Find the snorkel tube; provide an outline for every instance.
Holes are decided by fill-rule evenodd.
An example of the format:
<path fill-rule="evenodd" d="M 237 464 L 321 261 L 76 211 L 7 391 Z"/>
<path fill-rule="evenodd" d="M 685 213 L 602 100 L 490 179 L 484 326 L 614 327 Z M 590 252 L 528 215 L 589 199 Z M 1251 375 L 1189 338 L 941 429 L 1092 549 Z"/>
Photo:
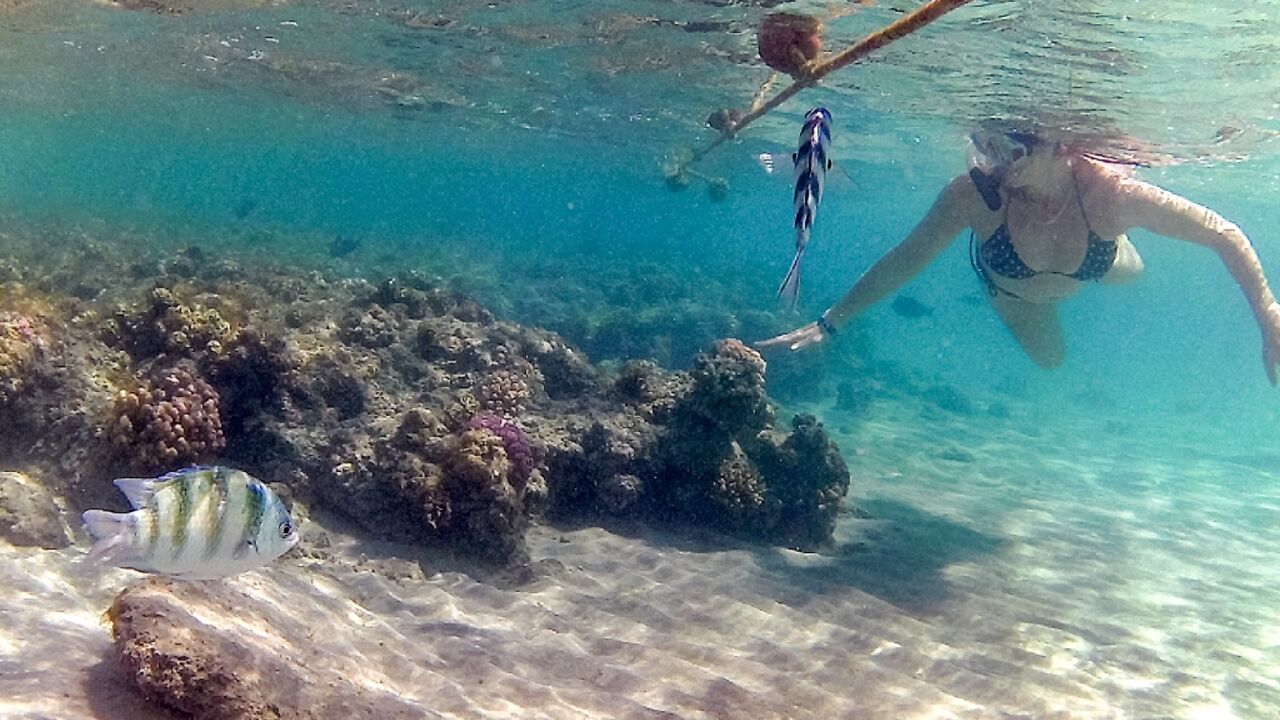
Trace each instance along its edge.
<path fill-rule="evenodd" d="M 968 175 L 991 212 L 1001 209 L 1002 201 L 999 193 L 1000 179 L 975 166 L 970 169 Z"/>

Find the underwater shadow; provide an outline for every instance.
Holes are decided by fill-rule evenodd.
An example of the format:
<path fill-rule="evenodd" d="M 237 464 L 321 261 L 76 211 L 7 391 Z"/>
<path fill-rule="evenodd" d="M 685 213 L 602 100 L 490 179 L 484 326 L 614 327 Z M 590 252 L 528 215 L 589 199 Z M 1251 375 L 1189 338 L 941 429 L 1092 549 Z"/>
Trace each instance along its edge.
<path fill-rule="evenodd" d="M 591 526 L 662 549 L 701 554 L 732 552 L 749 554 L 759 569 L 745 589 L 791 607 L 803 608 L 822 598 L 856 590 L 871 595 L 916 616 L 932 615 L 952 594 L 943 572 L 948 566 L 999 552 L 1004 540 L 900 502 L 886 499 L 862 499 L 853 513 L 843 513 L 838 522 L 835 547 L 812 553 L 801 553 L 726 533 L 710 526 L 691 526 L 673 518 L 620 519 L 599 517 L 555 520 L 548 526 L 565 533 Z"/>
<path fill-rule="evenodd" d="M 929 615 L 950 597 L 950 587 L 942 572 L 948 566 L 998 552 L 1003 540 L 900 502 L 883 499 L 865 499 L 858 504 L 859 517 L 853 520 L 844 517 L 840 524 L 855 523 L 856 536 L 821 554 L 818 562 L 796 563 L 786 553 L 773 548 L 759 548 L 756 554 L 760 567 L 771 573 L 766 586 L 755 589 L 786 605 L 803 606 L 811 602 L 813 597 L 854 589 L 874 596 L 915 615 Z"/>
<path fill-rule="evenodd" d="M 429 540 L 395 539 L 378 536 L 349 517 L 317 509 L 312 511 L 311 517 L 320 531 L 322 556 L 337 555 L 384 579 L 405 577 L 407 566 L 415 566 L 425 579 L 448 574 L 464 575 L 474 581 L 503 589 L 522 589 L 551 574 L 556 570 L 554 562 L 536 561 L 499 566 L 457 547 L 433 543 Z M 336 540 L 340 547 L 329 545 Z"/>

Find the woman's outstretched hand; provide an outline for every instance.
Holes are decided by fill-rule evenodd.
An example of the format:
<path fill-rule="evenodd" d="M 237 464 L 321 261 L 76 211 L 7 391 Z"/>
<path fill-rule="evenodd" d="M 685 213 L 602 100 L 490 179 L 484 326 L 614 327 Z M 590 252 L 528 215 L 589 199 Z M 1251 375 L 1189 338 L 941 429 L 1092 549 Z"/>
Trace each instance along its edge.
<path fill-rule="evenodd" d="M 1265 314 L 1262 320 L 1264 363 L 1268 378 L 1273 386 L 1277 385 L 1277 367 L 1280 363 L 1280 302 L 1274 302 Z"/>
<path fill-rule="evenodd" d="M 817 322 L 811 322 L 799 328 L 766 340 L 755 343 L 756 347 L 763 348 L 769 348 L 786 345 L 790 351 L 797 351 L 824 341 L 826 335 Z M 1276 359 L 1280 359 L 1279 354 Z"/>

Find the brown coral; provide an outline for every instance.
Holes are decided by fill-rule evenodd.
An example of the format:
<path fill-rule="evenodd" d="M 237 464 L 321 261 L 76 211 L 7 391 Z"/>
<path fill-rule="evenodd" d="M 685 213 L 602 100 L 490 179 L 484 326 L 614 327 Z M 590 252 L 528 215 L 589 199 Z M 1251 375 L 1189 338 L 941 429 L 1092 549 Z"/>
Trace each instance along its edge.
<path fill-rule="evenodd" d="M 108 343 L 123 349 L 137 360 L 165 353 L 180 355 L 190 355 L 202 353 L 219 355 L 236 334 L 233 327 L 218 310 L 200 303 L 183 301 L 170 288 L 158 287 L 152 290 L 148 303 L 138 308 L 120 309 L 103 330 Z"/>
<path fill-rule="evenodd" d="M 695 360 L 695 367 L 691 375 L 694 384 L 677 411 L 699 418 L 701 424 L 708 424 L 730 435 L 758 431 L 771 422 L 772 414 L 765 396 L 765 363 L 760 354 L 736 339 L 718 340 L 711 354 L 701 353 Z"/>
<path fill-rule="evenodd" d="M 737 442 L 732 442 L 730 451 L 718 468 L 711 492 L 711 501 L 723 510 L 732 524 L 740 525 L 752 521 L 760 522 L 760 526 L 770 526 L 773 522 L 760 517 L 767 509 L 766 485 L 759 471 Z"/>
<path fill-rule="evenodd" d="M 11 402 L 24 391 L 28 378 L 41 348 L 41 343 L 32 320 L 28 316 L 5 312 L 0 314 L 0 404 Z"/>
<path fill-rule="evenodd" d="M 499 369 L 485 376 L 481 389 L 482 404 L 484 409 L 507 418 L 515 418 L 523 413 L 532 395 L 530 385 L 520 373 L 507 369 Z"/>
<path fill-rule="evenodd" d="M 120 390 L 112 410 L 115 418 L 109 429 L 112 442 L 123 451 L 131 464 L 141 469 L 161 469 L 206 460 L 224 446 L 218 394 L 206 381 L 184 369 L 176 368 L 156 373 L 142 381 L 136 391 Z"/>
<path fill-rule="evenodd" d="M 480 428 L 463 432 L 459 437 L 452 453 L 448 459 L 447 468 L 451 476 L 461 482 L 473 487 L 496 486 L 505 483 L 510 467 L 503 441 L 498 435 L 488 429 Z"/>
<path fill-rule="evenodd" d="M 502 438 L 489 429 L 480 428 L 466 431 L 456 437 L 445 466 L 455 528 L 466 540 L 470 550 L 496 564 L 512 566 L 527 564 L 529 557 L 524 535 L 527 522 L 521 494 L 510 480 L 511 466 Z"/>

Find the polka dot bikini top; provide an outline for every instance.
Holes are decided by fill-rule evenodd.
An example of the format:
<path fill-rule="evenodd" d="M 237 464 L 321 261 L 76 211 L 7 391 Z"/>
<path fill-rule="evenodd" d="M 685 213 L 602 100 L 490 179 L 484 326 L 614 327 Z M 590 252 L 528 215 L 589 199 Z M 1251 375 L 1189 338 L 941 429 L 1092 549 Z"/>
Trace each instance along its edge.
<path fill-rule="evenodd" d="M 1007 225 L 1007 208 L 1006 204 L 1005 219 L 989 238 L 980 244 L 978 253 L 983 263 L 994 273 L 1010 279 L 1024 279 L 1043 274 L 1058 274 L 1081 281 L 1099 280 L 1112 268 L 1117 254 L 1117 242 L 1101 238 L 1090 227 L 1085 256 L 1079 268 L 1070 274 L 1052 271 L 1037 271 L 1029 267 L 1018 255 L 1013 245 Z M 1077 185 L 1075 194 L 1076 200 L 1087 227 L 1088 222 Z"/>

